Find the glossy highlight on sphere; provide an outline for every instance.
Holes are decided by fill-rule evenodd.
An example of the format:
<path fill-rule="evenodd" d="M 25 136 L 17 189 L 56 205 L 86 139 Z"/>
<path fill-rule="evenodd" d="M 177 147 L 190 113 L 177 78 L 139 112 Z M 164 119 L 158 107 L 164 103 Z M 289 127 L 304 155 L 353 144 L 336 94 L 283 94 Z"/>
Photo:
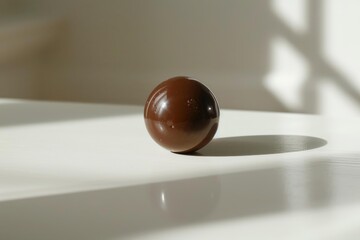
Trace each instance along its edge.
<path fill-rule="evenodd" d="M 144 116 L 146 128 L 153 139 L 160 145 L 173 152 L 180 153 L 188 153 L 196 151 L 204 146 L 211 141 L 217 130 L 220 114 L 218 104 L 213 94 L 206 86 L 199 82 L 188 77 L 179 76 L 167 80 L 158 85 L 150 94 L 146 102 L 144 110 Z"/>

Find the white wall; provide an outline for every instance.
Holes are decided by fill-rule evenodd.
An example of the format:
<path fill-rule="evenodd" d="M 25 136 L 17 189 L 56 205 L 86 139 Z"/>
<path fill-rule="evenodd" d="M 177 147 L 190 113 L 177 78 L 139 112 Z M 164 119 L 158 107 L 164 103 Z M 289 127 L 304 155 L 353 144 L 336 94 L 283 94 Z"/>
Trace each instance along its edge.
<path fill-rule="evenodd" d="M 11 56 L 12 54 L 8 51 L 11 41 L 8 40 L 15 34 L 9 27 L 9 17 L 12 13 L 10 1 L 0 0 L 0 97 L 21 97 L 28 98 L 35 97 L 34 84 L 32 76 L 33 72 L 34 63 L 30 60 L 21 59 L 21 60 L 12 58 Z"/>
<path fill-rule="evenodd" d="M 356 0 L 276 0 L 269 1 L 257 0 L 196 0 L 106 0 L 18 0 L 17 10 L 25 14 L 42 15 L 65 18 L 69 27 L 55 47 L 45 53 L 44 58 L 40 97 L 46 99 L 80 101 L 126 103 L 143 104 L 150 90 L 159 82 L 175 75 L 189 75 L 199 79 L 211 88 L 217 97 L 222 107 L 243 109 L 355 115 L 360 114 L 360 29 L 357 25 L 360 21 L 360 2 Z"/>
<path fill-rule="evenodd" d="M 48 34 L 43 33 L 53 31 L 53 25 L 46 29 L 49 23 L 44 24 L 40 21 L 35 21 L 32 16 L 29 20 L 24 14 L 18 15 L 17 7 L 12 0 L 0 0 L 0 97 L 23 98 L 39 98 L 41 93 L 39 83 L 39 76 L 41 72 L 42 65 L 40 60 L 42 57 L 40 51 L 49 38 Z"/>

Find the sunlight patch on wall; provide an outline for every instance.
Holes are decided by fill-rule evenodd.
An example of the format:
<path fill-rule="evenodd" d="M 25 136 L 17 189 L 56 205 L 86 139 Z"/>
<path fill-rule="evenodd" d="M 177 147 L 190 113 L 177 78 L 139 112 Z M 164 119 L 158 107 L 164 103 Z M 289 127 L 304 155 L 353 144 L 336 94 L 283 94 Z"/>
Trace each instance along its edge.
<path fill-rule="evenodd" d="M 360 61 L 360 37 L 358 24 L 360 23 L 359 4 L 359 0 L 349 0 L 345 2 L 333 0 L 328 0 L 325 5 L 324 26 L 323 36 L 324 42 L 324 54 L 327 60 L 334 67 L 341 70 L 345 75 L 350 83 L 360 91 L 360 69 L 359 65 Z"/>
<path fill-rule="evenodd" d="M 307 7 L 308 3 L 307 0 L 273 0 L 272 3 L 273 9 L 279 18 L 296 32 L 299 33 L 305 32 L 307 29 Z"/>
<path fill-rule="evenodd" d="M 360 113 L 360 103 L 358 99 L 360 98 L 360 70 L 359 66 L 360 60 L 360 37 L 358 25 L 360 21 L 359 8 L 359 0 L 340 1 L 336 0 L 329 0 L 324 2 L 324 27 L 322 39 L 323 39 L 323 56 L 326 61 L 328 69 L 324 69 L 327 76 L 327 82 L 324 82 L 321 87 L 321 95 L 319 98 L 319 105 L 321 113 L 328 115 L 344 116 L 357 115 Z"/>
<path fill-rule="evenodd" d="M 349 116 L 359 116 L 360 112 L 360 107 L 345 93 L 330 79 L 326 79 L 320 83 L 319 94 L 319 113 L 325 115 L 340 117 L 344 116 L 348 117 Z"/>
<path fill-rule="evenodd" d="M 265 78 L 264 86 L 275 96 L 291 111 L 296 111 L 302 108 L 303 100 L 303 86 L 308 76 L 309 68 L 307 61 L 283 38 L 274 38 L 271 43 L 270 47 L 271 69 L 269 74 Z"/>

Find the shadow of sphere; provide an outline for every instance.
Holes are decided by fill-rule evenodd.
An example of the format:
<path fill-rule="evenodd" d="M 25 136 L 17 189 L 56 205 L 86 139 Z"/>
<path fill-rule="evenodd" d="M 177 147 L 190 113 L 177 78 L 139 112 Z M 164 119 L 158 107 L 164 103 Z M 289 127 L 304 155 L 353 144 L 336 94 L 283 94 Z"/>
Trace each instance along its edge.
<path fill-rule="evenodd" d="M 327 141 L 321 138 L 297 135 L 255 135 L 253 136 L 243 136 L 220 138 L 215 139 L 205 147 L 194 154 L 197 156 L 237 156 L 260 155 L 284 153 L 291 152 L 304 151 L 319 148 L 327 144 Z"/>

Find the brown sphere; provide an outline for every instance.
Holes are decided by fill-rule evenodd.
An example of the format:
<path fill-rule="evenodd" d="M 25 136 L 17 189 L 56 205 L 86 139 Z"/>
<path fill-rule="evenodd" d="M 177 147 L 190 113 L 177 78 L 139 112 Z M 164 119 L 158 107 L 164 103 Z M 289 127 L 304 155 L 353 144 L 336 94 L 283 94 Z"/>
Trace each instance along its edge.
<path fill-rule="evenodd" d="M 173 152 L 180 153 L 188 153 L 193 152 L 203 147 L 210 142 L 217 130 L 220 114 L 218 104 L 212 92 L 205 86 L 201 83 L 188 77 L 179 76 L 167 80 L 158 85 L 150 94 L 146 102 L 144 110 L 144 117 L 147 130 L 153 139 L 160 145 Z"/>

